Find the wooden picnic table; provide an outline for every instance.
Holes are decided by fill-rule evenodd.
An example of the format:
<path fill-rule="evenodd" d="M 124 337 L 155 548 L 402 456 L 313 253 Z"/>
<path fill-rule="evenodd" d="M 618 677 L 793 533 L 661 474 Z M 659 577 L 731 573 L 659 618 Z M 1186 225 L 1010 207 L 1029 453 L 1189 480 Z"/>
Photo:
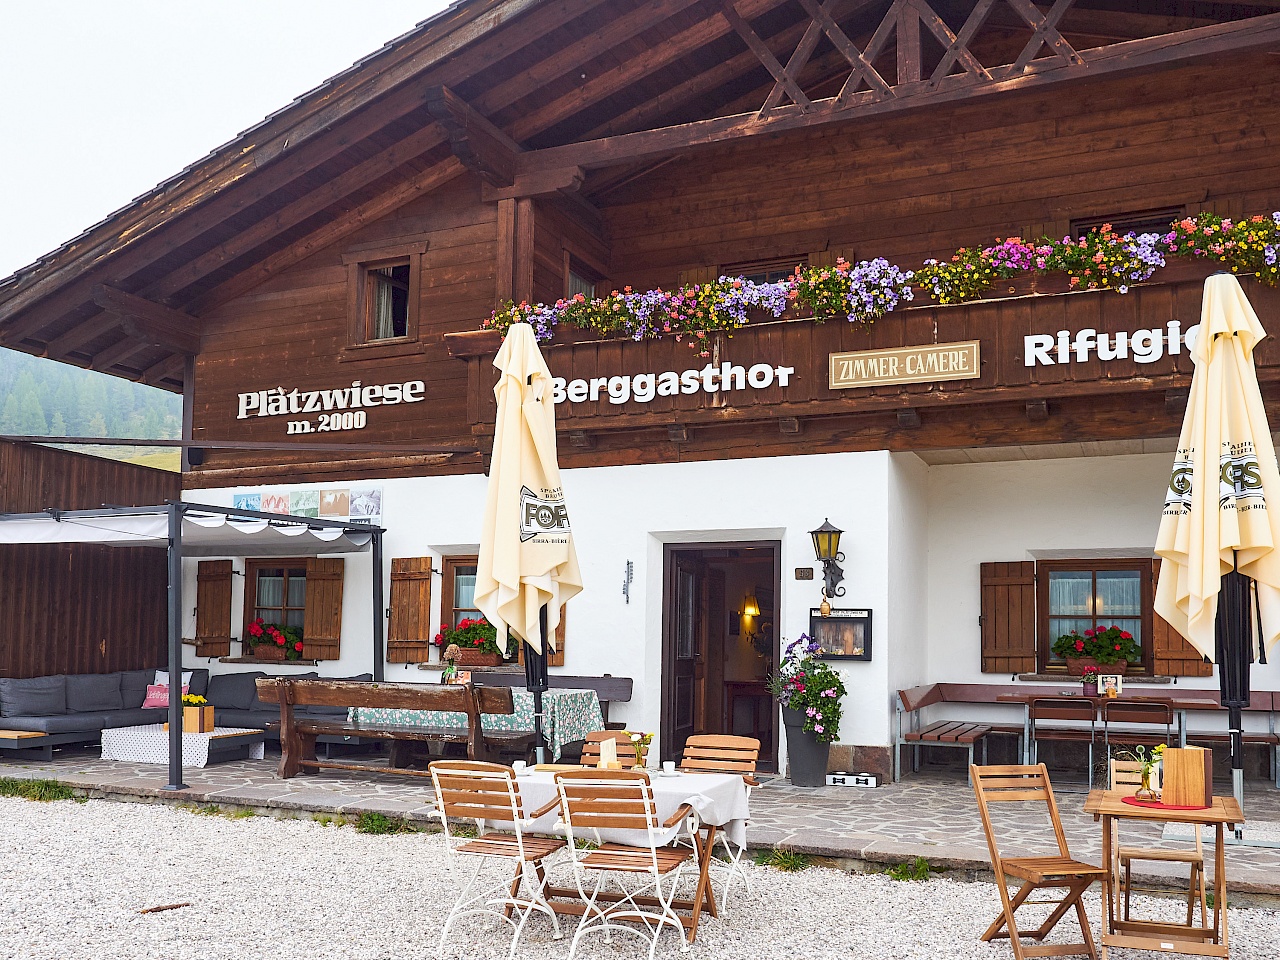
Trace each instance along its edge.
<path fill-rule="evenodd" d="M 1124 801 L 1133 799 L 1127 791 L 1092 790 L 1085 801 L 1085 811 L 1102 822 L 1102 847 L 1107 860 L 1107 874 L 1103 881 L 1104 914 L 1103 918 L 1102 955 L 1105 960 L 1108 946 L 1222 957 L 1228 957 L 1227 895 L 1224 841 L 1224 827 L 1244 823 L 1245 817 L 1234 797 L 1215 797 L 1211 806 L 1199 809 L 1178 809 L 1158 804 L 1138 805 Z M 1151 822 L 1171 822 L 1212 826 L 1215 831 L 1213 924 L 1171 923 L 1120 918 L 1117 909 L 1117 894 L 1120 884 L 1119 844 L 1117 837 L 1117 821 L 1124 819 Z"/>

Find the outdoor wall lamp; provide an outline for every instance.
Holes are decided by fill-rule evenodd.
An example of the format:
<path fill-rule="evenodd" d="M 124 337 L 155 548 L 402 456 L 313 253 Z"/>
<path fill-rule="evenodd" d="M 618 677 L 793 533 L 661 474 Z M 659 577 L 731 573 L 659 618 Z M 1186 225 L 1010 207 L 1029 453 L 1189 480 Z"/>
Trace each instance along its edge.
<path fill-rule="evenodd" d="M 810 531 L 817 559 L 822 562 L 824 571 L 823 599 L 820 608 L 821 616 L 828 616 L 830 612 L 829 598 L 844 596 L 845 590 L 840 584 L 844 577 L 843 570 L 838 564 L 846 558 L 839 550 L 839 543 L 843 531 L 830 523 L 829 519 L 824 519 L 824 523 L 817 529 Z"/>

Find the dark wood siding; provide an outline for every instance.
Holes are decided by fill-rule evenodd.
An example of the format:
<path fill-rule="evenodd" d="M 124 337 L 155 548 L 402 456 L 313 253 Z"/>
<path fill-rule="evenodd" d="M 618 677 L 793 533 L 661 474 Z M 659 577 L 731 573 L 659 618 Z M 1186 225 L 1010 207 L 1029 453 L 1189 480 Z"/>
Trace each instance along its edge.
<path fill-rule="evenodd" d="M 0 676 L 25 677 L 64 673 L 89 673 L 153 667 L 163 662 L 167 632 L 166 594 L 167 572 L 165 551 L 156 549 L 54 544 L 0 546 Z M 36 512 L 45 508 L 84 509 L 107 504 L 148 505 L 179 497 L 182 481 L 178 474 L 35 445 L 0 442 L 0 512 Z"/>

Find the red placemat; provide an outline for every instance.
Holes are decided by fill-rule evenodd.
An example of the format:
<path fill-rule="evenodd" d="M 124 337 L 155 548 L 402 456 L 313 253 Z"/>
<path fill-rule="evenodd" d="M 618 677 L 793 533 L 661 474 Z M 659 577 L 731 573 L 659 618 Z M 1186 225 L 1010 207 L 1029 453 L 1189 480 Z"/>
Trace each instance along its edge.
<path fill-rule="evenodd" d="M 1204 806 L 1196 805 L 1192 806 L 1174 805 L 1167 804 L 1157 801 L 1150 801 L 1140 800 L 1133 796 L 1121 797 L 1122 803 L 1140 807 L 1175 811 L 1198 810 L 1209 809 L 1209 806 Z"/>

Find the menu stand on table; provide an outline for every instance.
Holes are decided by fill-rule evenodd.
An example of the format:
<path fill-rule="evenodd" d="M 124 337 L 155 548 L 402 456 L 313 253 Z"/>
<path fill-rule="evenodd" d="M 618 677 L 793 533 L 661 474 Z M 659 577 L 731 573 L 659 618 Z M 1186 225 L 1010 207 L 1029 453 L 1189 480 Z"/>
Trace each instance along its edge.
<path fill-rule="evenodd" d="M 1208 808 L 1182 809 L 1156 804 L 1135 805 L 1127 791 L 1092 790 L 1086 799 L 1085 812 L 1102 821 L 1102 846 L 1107 859 L 1103 898 L 1104 904 L 1102 946 L 1104 959 L 1108 946 L 1219 957 L 1228 957 L 1227 893 L 1225 867 L 1224 831 L 1226 826 L 1245 822 L 1242 812 L 1234 797 L 1216 797 Z M 1121 887 L 1116 822 L 1123 819 L 1151 822 L 1171 822 L 1212 826 L 1215 831 L 1214 874 L 1214 904 L 1211 924 L 1177 923 L 1127 919 L 1121 916 L 1118 907 L 1118 892 Z"/>

